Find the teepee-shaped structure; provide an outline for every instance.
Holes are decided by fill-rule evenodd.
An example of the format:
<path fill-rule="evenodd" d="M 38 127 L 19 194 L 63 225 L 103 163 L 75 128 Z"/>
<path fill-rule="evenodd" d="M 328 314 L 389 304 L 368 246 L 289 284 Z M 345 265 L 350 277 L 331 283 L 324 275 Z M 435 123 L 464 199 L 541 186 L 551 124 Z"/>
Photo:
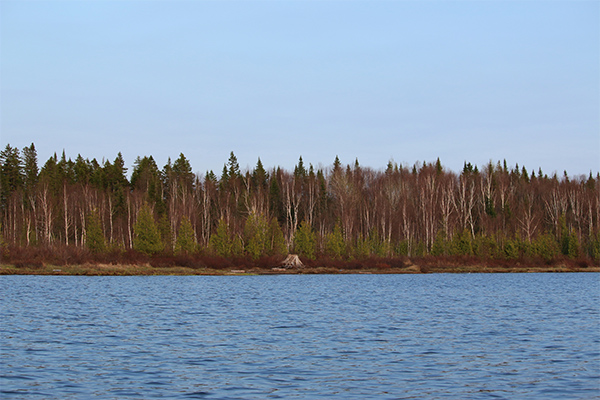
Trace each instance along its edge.
<path fill-rule="evenodd" d="M 301 261 L 298 255 L 294 254 L 289 254 L 286 258 L 281 264 L 282 267 L 287 268 L 300 268 L 304 267 L 303 263 Z"/>

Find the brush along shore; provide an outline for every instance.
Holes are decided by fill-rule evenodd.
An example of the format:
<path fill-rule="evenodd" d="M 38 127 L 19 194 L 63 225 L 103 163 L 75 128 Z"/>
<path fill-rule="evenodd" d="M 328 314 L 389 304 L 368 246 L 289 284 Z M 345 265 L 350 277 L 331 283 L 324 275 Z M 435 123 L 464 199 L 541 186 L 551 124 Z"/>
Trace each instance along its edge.
<path fill-rule="evenodd" d="M 261 275 L 284 274 L 401 274 L 446 273 L 522 273 L 565 272 L 600 272 L 600 265 L 588 259 L 575 260 L 566 258 L 547 262 L 540 260 L 500 260 L 490 259 L 486 260 L 475 257 L 436 257 L 408 258 L 370 258 L 362 260 L 335 260 L 326 258 L 314 260 L 303 260 L 302 265 L 290 267 L 278 260 L 220 259 L 196 260 L 181 258 L 170 258 L 151 259 L 145 262 L 133 263 L 108 262 L 57 263 L 38 261 L 19 261 L 0 264 L 0 275 L 73 275 L 96 276 L 199 275 Z"/>

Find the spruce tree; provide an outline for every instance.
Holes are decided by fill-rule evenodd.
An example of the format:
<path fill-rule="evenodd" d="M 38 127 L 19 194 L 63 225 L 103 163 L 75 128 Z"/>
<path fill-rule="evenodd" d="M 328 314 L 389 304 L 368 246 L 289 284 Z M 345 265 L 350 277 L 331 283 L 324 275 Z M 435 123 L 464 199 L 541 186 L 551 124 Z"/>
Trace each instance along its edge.
<path fill-rule="evenodd" d="M 209 240 L 209 244 L 212 252 L 218 255 L 223 257 L 227 257 L 231 255 L 233 242 L 230 237 L 229 232 L 228 226 L 224 219 L 221 218 L 218 223 L 216 232 L 211 235 Z"/>
<path fill-rule="evenodd" d="M 144 203 L 139 211 L 136 222 L 134 226 L 134 235 L 133 245 L 135 250 L 148 255 L 152 255 L 161 252 L 163 249 L 163 245 L 157 224 L 155 222 L 151 208 L 147 203 Z"/>
<path fill-rule="evenodd" d="M 272 218 L 269 225 L 269 234 L 270 242 L 268 251 L 270 255 L 285 255 L 288 251 L 286 243 L 283 232 L 276 218 Z"/>
<path fill-rule="evenodd" d="M 325 247 L 327 254 L 334 258 L 341 258 L 345 253 L 345 246 L 343 234 L 339 221 L 335 226 L 333 232 L 326 235 L 325 243 Z"/>
<path fill-rule="evenodd" d="M 183 254 L 190 253 L 194 252 L 196 245 L 194 231 L 191 222 L 188 217 L 183 217 L 179 229 L 175 245 L 175 254 Z"/>
<path fill-rule="evenodd" d="M 246 251 L 253 259 L 257 259 L 266 252 L 268 236 L 268 227 L 266 219 L 261 215 L 254 213 L 252 213 L 246 220 L 244 228 L 245 246 Z"/>
<path fill-rule="evenodd" d="M 312 229 L 310 225 L 307 221 L 303 221 L 300 226 L 296 234 L 294 239 L 295 251 L 300 255 L 310 259 L 314 259 L 316 252 L 316 236 Z"/>
<path fill-rule="evenodd" d="M 4 150 L 0 154 L 0 205 L 4 209 L 6 206 L 8 199 L 13 192 L 22 186 L 23 182 L 23 173 L 21 156 L 18 148 L 14 148 L 7 144 Z"/>
<path fill-rule="evenodd" d="M 24 179 L 24 184 L 26 192 L 31 193 L 37 184 L 39 172 L 37 156 L 37 152 L 33 143 L 28 147 L 23 148 Z"/>
<path fill-rule="evenodd" d="M 105 240 L 98 211 L 99 210 L 95 209 L 87 216 L 86 227 L 86 247 L 91 251 L 95 253 L 100 253 L 106 250 L 106 244 Z"/>

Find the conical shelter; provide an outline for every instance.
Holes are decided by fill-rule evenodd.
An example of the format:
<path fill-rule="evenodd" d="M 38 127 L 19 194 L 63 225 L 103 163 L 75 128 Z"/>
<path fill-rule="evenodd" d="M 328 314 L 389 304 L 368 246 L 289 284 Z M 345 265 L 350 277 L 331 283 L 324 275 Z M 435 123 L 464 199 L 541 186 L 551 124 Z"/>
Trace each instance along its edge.
<path fill-rule="evenodd" d="M 304 267 L 303 263 L 301 261 L 298 255 L 294 254 L 289 254 L 286 258 L 281 264 L 282 267 L 287 268 L 300 268 Z"/>

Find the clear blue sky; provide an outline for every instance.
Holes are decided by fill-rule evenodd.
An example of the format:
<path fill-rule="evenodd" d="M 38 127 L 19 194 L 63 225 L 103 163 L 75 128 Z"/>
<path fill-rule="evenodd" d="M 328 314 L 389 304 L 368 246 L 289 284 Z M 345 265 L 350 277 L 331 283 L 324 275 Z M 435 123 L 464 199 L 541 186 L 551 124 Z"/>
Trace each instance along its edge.
<path fill-rule="evenodd" d="M 0 6 L 0 145 L 25 146 L 35 142 L 41 166 L 54 152 L 66 151 L 67 156 L 113 160 L 121 151 L 130 170 L 136 156 L 153 155 L 160 167 L 183 152 L 197 172 L 220 171 L 233 150 L 243 168 L 253 168 L 259 156 L 265 166 L 292 169 L 300 157 L 316 166 L 330 166 L 337 154 L 344 165 L 357 159 L 365 166 L 382 169 L 390 159 L 411 165 L 416 161 L 435 161 L 438 156 L 445 167 L 459 172 L 465 160 L 478 165 L 500 160 L 548 173 L 566 170 L 571 176 L 600 170 L 600 1 L 328 1 L 1 1 Z"/>

